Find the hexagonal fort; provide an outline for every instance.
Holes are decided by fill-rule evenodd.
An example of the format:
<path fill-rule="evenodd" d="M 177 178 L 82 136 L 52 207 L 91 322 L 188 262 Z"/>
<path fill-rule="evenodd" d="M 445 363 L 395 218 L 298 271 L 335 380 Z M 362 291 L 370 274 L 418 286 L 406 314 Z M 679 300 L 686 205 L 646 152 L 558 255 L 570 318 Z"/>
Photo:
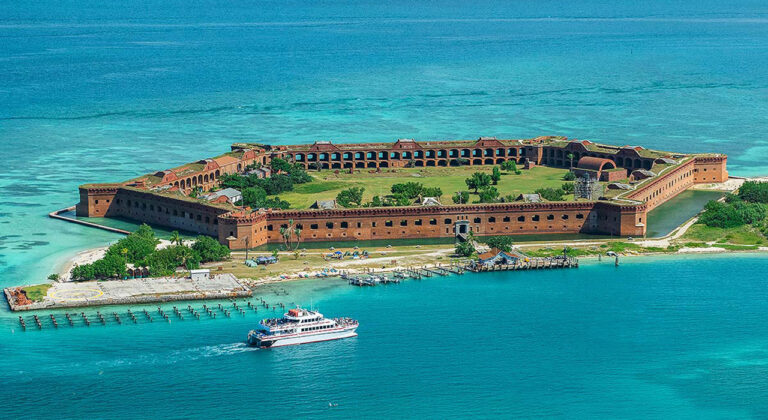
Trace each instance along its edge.
<path fill-rule="evenodd" d="M 398 140 L 393 143 L 334 144 L 325 140 L 305 145 L 272 145 L 237 143 L 225 154 L 118 183 L 81 185 L 77 216 L 98 217 L 120 217 L 170 228 L 213 236 L 234 250 L 282 241 L 279 230 L 292 220 L 302 231 L 303 241 L 335 241 L 453 237 L 467 229 L 480 236 L 529 234 L 580 233 L 625 236 L 644 236 L 647 212 L 697 183 L 717 183 L 727 180 L 726 156 L 721 154 L 685 154 L 650 150 L 639 146 L 614 146 L 560 137 L 543 137 L 519 140 L 482 137 L 477 140 L 433 141 Z M 538 167 L 569 168 L 577 175 L 620 186 L 595 200 L 413 206 L 282 210 L 245 208 L 232 205 L 226 199 L 209 201 L 191 197 L 192 190 L 205 192 L 217 189 L 222 175 L 241 173 L 255 164 L 267 165 L 275 158 L 285 159 L 309 170 L 330 170 L 336 172 L 395 171 L 399 168 L 455 168 L 494 165 L 512 160 L 526 169 Z M 262 170 L 259 176 L 270 176 L 270 170 Z"/>

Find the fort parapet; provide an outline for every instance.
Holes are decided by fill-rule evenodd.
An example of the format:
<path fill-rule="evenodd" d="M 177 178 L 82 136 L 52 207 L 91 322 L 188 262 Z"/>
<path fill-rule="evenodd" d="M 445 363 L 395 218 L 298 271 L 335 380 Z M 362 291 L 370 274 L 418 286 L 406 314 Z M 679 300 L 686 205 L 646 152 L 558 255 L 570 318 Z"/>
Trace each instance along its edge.
<path fill-rule="evenodd" d="M 471 231 L 478 236 L 562 233 L 581 233 L 639 237 L 645 234 L 647 212 L 698 183 L 718 183 L 728 179 L 726 155 L 714 154 L 698 155 L 656 151 L 637 146 L 613 146 L 558 137 L 512 140 L 483 137 L 477 140 L 419 142 L 404 138 L 391 143 L 336 144 L 325 142 L 303 145 L 278 146 L 249 143 L 233 143 L 230 153 L 146 175 L 122 183 L 81 185 L 77 216 L 98 217 L 119 217 L 212 236 L 234 250 L 281 242 L 280 228 L 292 221 L 302 232 L 303 241 L 334 241 L 455 237 Z M 631 190 L 595 201 L 480 204 L 313 210 L 242 209 L 227 203 L 214 203 L 190 197 L 192 190 L 207 191 L 218 186 L 222 175 L 240 173 L 253 164 L 267 165 L 275 158 L 287 159 L 309 169 L 341 169 L 468 166 L 495 165 L 511 160 L 529 167 L 540 165 L 572 169 L 606 181 L 630 178 L 634 183 Z"/>

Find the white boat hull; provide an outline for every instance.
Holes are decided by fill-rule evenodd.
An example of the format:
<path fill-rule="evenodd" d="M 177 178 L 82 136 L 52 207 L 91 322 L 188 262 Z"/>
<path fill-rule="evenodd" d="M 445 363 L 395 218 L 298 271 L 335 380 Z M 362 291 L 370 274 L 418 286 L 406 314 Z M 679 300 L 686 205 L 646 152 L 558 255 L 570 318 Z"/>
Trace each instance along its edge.
<path fill-rule="evenodd" d="M 356 330 L 357 326 L 334 330 L 301 334 L 259 336 L 254 334 L 249 335 L 247 344 L 263 348 L 268 348 L 304 344 L 341 339 L 357 336 Z"/>

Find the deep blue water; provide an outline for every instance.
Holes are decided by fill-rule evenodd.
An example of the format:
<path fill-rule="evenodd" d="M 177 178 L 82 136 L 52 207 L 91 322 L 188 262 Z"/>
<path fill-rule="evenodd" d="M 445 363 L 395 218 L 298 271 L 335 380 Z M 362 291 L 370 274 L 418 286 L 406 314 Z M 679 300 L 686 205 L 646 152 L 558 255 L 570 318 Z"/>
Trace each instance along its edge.
<path fill-rule="evenodd" d="M 763 1 L 531 2 L 282 1 L 278 2 L 160 1 L 108 1 L 0 2 L 0 287 L 40 282 L 74 252 L 115 241 L 116 235 L 47 219 L 47 212 L 76 203 L 78 183 L 120 180 L 219 153 L 232 142 L 386 141 L 402 137 L 433 139 L 558 135 L 680 151 L 728 153 L 731 174 L 768 175 L 768 53 L 768 6 Z M 0 309 L 0 411 L 12 417 L 156 417 L 260 415 L 281 416 L 457 416 L 461 414 L 580 417 L 765 417 L 764 351 L 768 335 L 759 320 L 767 313 L 763 287 L 755 274 L 765 270 L 764 257 L 696 259 L 677 264 L 638 259 L 614 272 L 611 266 L 505 278 L 467 276 L 364 291 L 346 289 L 318 290 L 314 284 L 289 286 L 304 304 L 313 299 L 331 314 L 359 316 L 364 322 L 359 339 L 276 352 L 245 352 L 238 343 L 254 318 L 189 325 L 147 325 L 20 333 L 6 308 Z M 502 320 L 468 332 L 491 311 Z"/>

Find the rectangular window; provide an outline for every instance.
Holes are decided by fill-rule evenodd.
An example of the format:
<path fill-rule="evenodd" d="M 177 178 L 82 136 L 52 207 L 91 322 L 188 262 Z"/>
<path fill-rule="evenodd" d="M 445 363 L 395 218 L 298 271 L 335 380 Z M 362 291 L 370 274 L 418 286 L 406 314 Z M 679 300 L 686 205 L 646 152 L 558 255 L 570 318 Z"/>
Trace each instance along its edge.
<path fill-rule="evenodd" d="M 430 219 L 429 224 L 431 225 L 435 225 L 437 224 L 437 220 L 435 219 Z"/>
<path fill-rule="evenodd" d="M 393 222 L 390 220 L 386 221 L 385 222 L 385 226 L 387 227 L 391 227 L 393 226 Z"/>
<path fill-rule="evenodd" d="M 340 225 L 341 228 L 344 229 L 348 228 L 348 222 L 341 222 Z"/>
<path fill-rule="evenodd" d="M 407 220 L 401 220 L 400 222 L 400 226 L 407 226 L 408 224 Z"/>
<path fill-rule="evenodd" d="M 421 226 L 422 224 L 422 220 L 420 219 L 416 219 L 414 222 L 415 225 L 417 226 Z"/>
<path fill-rule="evenodd" d="M 310 230 L 311 229 L 315 230 L 318 229 L 318 224 L 311 224 L 310 226 Z"/>

